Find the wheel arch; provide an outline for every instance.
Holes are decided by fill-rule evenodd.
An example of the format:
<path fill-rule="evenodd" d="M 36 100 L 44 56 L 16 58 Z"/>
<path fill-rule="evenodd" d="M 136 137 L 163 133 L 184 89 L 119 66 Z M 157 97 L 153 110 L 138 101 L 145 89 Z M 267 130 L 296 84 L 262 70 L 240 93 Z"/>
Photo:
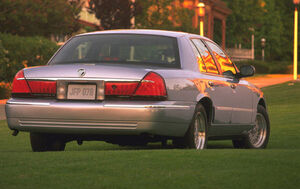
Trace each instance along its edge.
<path fill-rule="evenodd" d="M 260 105 L 264 107 L 266 109 L 267 109 L 265 99 L 263 98 L 261 98 L 258 103 L 258 105 Z"/>
<path fill-rule="evenodd" d="M 199 100 L 198 104 L 204 105 L 203 106 L 206 112 L 207 116 L 207 120 L 209 124 L 212 122 L 213 118 L 213 107 L 212 100 L 208 97 L 203 97 L 203 98 Z"/>

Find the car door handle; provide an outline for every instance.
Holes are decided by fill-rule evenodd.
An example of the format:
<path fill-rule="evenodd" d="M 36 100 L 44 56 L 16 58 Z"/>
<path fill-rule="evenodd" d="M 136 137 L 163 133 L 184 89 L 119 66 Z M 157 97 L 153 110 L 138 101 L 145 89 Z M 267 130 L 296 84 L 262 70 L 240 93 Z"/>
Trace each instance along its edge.
<path fill-rule="evenodd" d="M 236 89 L 236 85 L 234 84 L 232 84 L 230 85 L 232 89 Z"/>
<path fill-rule="evenodd" d="M 211 80 L 210 82 L 209 80 L 208 85 L 212 87 L 213 85 L 214 87 L 214 84 Z"/>

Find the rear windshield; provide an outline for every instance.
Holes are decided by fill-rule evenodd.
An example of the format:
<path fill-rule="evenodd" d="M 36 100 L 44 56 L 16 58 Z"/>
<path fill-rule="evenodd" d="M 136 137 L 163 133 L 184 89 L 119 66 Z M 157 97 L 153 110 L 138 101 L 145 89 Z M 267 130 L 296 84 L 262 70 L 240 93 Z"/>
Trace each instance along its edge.
<path fill-rule="evenodd" d="M 109 64 L 130 64 L 149 65 L 171 67 L 179 67 L 179 56 L 177 42 L 176 38 L 170 37 L 150 35 L 119 34 L 104 34 L 98 35 L 94 35 L 78 36 L 73 38 L 65 45 L 61 49 L 52 59 L 49 64 L 62 64 L 85 63 L 91 63 L 100 64 L 104 63 Z"/>

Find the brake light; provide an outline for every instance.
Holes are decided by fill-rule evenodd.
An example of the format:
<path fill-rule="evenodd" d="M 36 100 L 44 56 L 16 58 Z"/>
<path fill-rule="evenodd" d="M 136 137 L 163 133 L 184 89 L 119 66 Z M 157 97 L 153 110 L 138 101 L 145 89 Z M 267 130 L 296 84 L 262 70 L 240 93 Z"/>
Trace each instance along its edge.
<path fill-rule="evenodd" d="M 18 72 L 15 77 L 13 81 L 12 89 L 12 93 L 31 93 L 30 89 L 26 80 L 24 76 L 24 74 L 23 70 L 22 70 Z"/>
<path fill-rule="evenodd" d="M 137 96 L 166 96 L 166 89 L 165 84 L 163 78 L 159 75 L 153 72 L 149 72 L 140 83 L 134 95 Z"/>
<path fill-rule="evenodd" d="M 56 94 L 56 82 L 54 81 L 28 81 L 28 83 L 32 93 L 37 94 Z"/>
<path fill-rule="evenodd" d="M 33 94 L 43 94 L 42 96 L 46 96 L 44 94 L 49 94 L 52 96 L 56 94 L 56 82 L 54 81 L 27 81 L 25 77 L 24 76 L 24 72 L 25 71 L 21 70 L 16 75 L 13 81 L 12 91 L 12 95 L 13 94 L 24 97 L 30 96 Z M 38 96 L 36 95 L 35 95 L 33 96 Z"/>
<path fill-rule="evenodd" d="M 105 95 L 114 96 L 126 96 L 133 97 L 131 96 L 144 97 L 164 97 L 168 94 L 166 94 L 166 89 L 165 84 L 163 78 L 159 75 L 153 72 L 149 72 L 139 83 L 137 82 L 106 82 L 105 85 Z"/>
<path fill-rule="evenodd" d="M 109 82 L 105 84 L 105 94 L 108 95 L 118 95 L 129 96 L 133 95 L 134 91 L 135 91 L 138 84 L 137 82 L 126 83 L 124 82 Z"/>

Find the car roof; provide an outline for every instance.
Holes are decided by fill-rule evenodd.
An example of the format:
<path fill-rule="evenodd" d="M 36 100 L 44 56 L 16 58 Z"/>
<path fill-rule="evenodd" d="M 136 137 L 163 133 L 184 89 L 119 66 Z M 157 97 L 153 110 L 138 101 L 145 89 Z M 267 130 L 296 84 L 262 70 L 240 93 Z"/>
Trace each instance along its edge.
<path fill-rule="evenodd" d="M 156 35 L 172 37 L 176 37 L 176 38 L 185 36 L 186 37 L 195 37 L 199 38 L 208 39 L 208 38 L 198 35 L 184 32 L 174 31 L 161 30 L 145 29 L 122 29 L 118 30 L 108 30 L 100 31 L 85 33 L 77 35 L 78 36 L 92 35 L 105 34 L 141 34 Z"/>

